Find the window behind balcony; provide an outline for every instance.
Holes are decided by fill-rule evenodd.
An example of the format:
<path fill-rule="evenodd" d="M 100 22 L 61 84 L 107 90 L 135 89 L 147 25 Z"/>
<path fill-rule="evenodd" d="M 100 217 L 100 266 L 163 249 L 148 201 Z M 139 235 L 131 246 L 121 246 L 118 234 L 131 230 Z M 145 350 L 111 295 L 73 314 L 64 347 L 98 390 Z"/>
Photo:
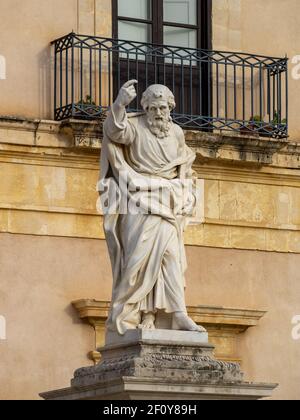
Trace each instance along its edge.
<path fill-rule="evenodd" d="M 137 111 L 140 107 L 141 94 L 150 84 L 157 83 L 165 84 L 174 92 L 177 103 L 176 112 L 184 117 L 177 122 L 185 123 L 186 115 L 209 115 L 211 106 L 210 95 L 210 79 L 208 65 L 200 62 L 198 49 L 209 49 L 211 45 L 211 13 L 210 0 L 113 0 L 113 37 L 118 40 L 120 47 L 119 53 L 115 53 L 113 70 L 114 76 L 114 96 L 116 96 L 121 85 L 130 79 L 138 79 L 138 96 L 131 109 Z M 187 128 L 192 119 L 188 117 Z"/>
<path fill-rule="evenodd" d="M 211 40 L 210 33 L 211 18 L 210 5 L 210 0 L 113 0 L 114 38 L 148 43 L 170 45 L 186 48 L 200 48 L 209 49 Z"/>

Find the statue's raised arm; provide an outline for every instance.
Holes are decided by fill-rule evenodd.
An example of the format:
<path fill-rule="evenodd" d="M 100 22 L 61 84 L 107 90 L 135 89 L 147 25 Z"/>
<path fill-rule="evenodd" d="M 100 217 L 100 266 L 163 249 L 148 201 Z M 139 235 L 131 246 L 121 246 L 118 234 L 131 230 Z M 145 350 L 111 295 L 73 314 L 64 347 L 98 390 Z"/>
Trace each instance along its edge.
<path fill-rule="evenodd" d="M 135 133 L 133 128 L 128 121 L 126 113 L 126 107 L 136 98 L 137 94 L 134 85 L 138 83 L 137 80 L 130 80 L 124 84 L 120 90 L 117 98 L 112 107 L 104 126 L 104 128 L 109 139 L 114 142 L 127 145 L 131 144 L 134 140 Z"/>
<path fill-rule="evenodd" d="M 134 85 L 138 83 L 138 81 L 134 79 L 129 81 L 124 84 L 120 90 L 117 98 L 113 105 L 113 109 L 116 117 L 122 119 L 126 107 L 136 98 L 137 94 Z"/>

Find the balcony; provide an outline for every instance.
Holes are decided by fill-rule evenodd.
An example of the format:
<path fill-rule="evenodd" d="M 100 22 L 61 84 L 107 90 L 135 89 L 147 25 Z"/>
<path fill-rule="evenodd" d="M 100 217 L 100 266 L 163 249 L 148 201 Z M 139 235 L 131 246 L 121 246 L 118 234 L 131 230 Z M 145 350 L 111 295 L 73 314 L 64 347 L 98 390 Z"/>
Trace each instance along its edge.
<path fill-rule="evenodd" d="M 172 116 L 174 121 L 185 129 L 209 131 L 230 131 L 244 135 L 277 138 L 288 138 L 288 59 L 233 52 L 225 52 L 183 48 L 174 46 L 158 45 L 81 35 L 72 33 L 53 42 L 54 50 L 54 112 L 55 120 L 59 121 L 71 118 L 90 120 L 104 118 L 123 83 L 130 79 L 138 79 L 137 98 L 131 105 L 129 111 L 134 112 L 142 111 L 140 103 L 142 93 L 150 84 L 159 83 L 167 85 L 175 94 L 177 106 Z"/>

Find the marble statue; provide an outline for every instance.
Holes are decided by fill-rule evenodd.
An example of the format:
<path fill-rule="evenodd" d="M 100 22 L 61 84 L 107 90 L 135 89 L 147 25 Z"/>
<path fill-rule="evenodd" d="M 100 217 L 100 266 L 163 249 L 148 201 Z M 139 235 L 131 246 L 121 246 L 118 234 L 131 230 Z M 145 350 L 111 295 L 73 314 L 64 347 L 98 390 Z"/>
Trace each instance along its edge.
<path fill-rule="evenodd" d="M 185 272 L 187 268 L 183 236 L 187 218 L 193 211 L 195 204 L 195 197 L 192 190 L 186 194 L 182 193 L 184 181 L 191 180 L 193 176 L 192 165 L 195 159 L 195 154 L 186 144 L 183 130 L 172 122 L 171 112 L 176 106 L 173 93 L 164 85 L 152 85 L 143 93 L 142 104 L 145 113 L 127 114 L 126 108 L 137 96 L 135 85 L 137 80 L 130 80 L 122 87 L 105 121 L 101 160 L 101 198 L 104 215 L 104 227 L 113 270 L 113 283 L 112 302 L 107 327 L 108 331 L 117 332 L 120 336 L 132 329 L 155 329 L 158 316 L 168 315 L 171 320 L 171 329 L 180 330 L 205 332 L 204 328 L 196 325 L 187 315 L 185 300 Z M 121 202 L 125 196 L 125 203 L 135 203 L 125 211 Z M 164 197 L 169 197 L 167 203 Z M 120 200 L 115 200 L 116 195 Z"/>

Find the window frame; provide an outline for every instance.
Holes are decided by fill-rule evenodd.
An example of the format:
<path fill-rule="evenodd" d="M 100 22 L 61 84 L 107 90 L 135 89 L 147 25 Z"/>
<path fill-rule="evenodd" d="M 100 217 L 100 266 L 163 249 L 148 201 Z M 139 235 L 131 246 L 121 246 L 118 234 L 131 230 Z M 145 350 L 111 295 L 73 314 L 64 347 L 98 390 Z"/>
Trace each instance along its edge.
<path fill-rule="evenodd" d="M 212 0 L 197 0 L 197 25 L 186 24 L 164 21 L 163 18 L 163 0 L 152 0 L 152 19 L 143 19 L 120 16 L 118 14 L 118 0 L 112 0 L 112 35 L 113 39 L 118 39 L 118 23 L 120 20 L 126 22 L 133 22 L 145 24 L 150 24 L 152 27 L 152 39 L 150 43 L 160 45 L 164 45 L 164 26 L 192 29 L 197 31 L 197 49 L 212 49 Z"/>

